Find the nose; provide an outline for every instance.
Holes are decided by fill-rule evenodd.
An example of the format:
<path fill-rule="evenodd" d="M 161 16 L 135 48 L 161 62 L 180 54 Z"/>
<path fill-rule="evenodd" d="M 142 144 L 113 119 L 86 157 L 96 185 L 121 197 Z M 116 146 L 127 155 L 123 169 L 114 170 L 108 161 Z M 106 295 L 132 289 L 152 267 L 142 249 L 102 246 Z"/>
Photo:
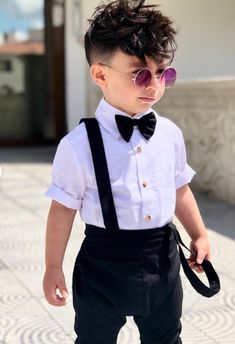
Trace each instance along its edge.
<path fill-rule="evenodd" d="M 159 75 L 153 74 L 152 73 L 152 77 L 150 81 L 148 87 L 147 85 L 146 89 L 155 89 L 160 87 L 164 87 L 164 84 L 161 79 Z"/>

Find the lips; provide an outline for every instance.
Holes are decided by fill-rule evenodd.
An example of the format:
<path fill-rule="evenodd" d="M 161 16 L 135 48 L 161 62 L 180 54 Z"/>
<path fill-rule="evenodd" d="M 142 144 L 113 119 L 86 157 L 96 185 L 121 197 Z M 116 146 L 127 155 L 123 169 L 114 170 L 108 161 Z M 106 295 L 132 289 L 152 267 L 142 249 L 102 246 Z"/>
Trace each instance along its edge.
<path fill-rule="evenodd" d="M 156 100 L 155 99 L 154 97 L 139 97 L 140 99 L 148 102 L 152 102 Z"/>

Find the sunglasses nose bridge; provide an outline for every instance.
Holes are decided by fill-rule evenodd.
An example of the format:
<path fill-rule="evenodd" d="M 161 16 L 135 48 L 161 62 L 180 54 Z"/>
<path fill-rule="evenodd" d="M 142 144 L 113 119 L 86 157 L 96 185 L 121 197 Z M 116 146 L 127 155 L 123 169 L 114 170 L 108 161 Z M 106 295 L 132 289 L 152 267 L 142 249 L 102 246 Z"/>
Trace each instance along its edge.
<path fill-rule="evenodd" d="M 159 75 L 153 74 L 150 70 L 151 76 L 150 78 L 149 76 L 149 81 L 147 86 L 145 87 L 148 88 L 155 88 L 160 86 L 158 85 L 162 85 L 161 78 Z"/>

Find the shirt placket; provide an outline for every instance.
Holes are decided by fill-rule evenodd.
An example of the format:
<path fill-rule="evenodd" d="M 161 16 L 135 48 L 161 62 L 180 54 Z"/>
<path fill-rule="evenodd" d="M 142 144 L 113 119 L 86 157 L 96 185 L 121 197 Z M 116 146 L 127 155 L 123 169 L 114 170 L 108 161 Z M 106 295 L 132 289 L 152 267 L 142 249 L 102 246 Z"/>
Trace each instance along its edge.
<path fill-rule="evenodd" d="M 154 217 L 152 205 L 152 186 L 150 180 L 149 162 L 147 164 L 147 152 L 146 147 L 148 143 L 141 137 L 141 140 L 139 132 L 135 128 L 131 141 L 132 146 L 135 156 L 136 160 L 137 174 L 137 178 L 139 186 L 139 190 L 141 198 L 142 205 L 140 210 L 139 219 L 140 217 L 141 228 L 152 228 L 152 224 L 154 220 Z"/>

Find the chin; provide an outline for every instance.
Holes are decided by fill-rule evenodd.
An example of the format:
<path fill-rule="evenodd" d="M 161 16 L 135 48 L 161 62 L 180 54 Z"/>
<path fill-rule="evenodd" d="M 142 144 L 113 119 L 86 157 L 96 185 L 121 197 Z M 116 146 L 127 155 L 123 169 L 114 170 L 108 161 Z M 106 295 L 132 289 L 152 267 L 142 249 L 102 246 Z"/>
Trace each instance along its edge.
<path fill-rule="evenodd" d="M 143 104 L 143 105 L 138 107 L 138 111 L 136 112 L 142 112 L 146 111 L 151 108 L 154 104 L 152 103 L 145 103 L 147 104 Z"/>

